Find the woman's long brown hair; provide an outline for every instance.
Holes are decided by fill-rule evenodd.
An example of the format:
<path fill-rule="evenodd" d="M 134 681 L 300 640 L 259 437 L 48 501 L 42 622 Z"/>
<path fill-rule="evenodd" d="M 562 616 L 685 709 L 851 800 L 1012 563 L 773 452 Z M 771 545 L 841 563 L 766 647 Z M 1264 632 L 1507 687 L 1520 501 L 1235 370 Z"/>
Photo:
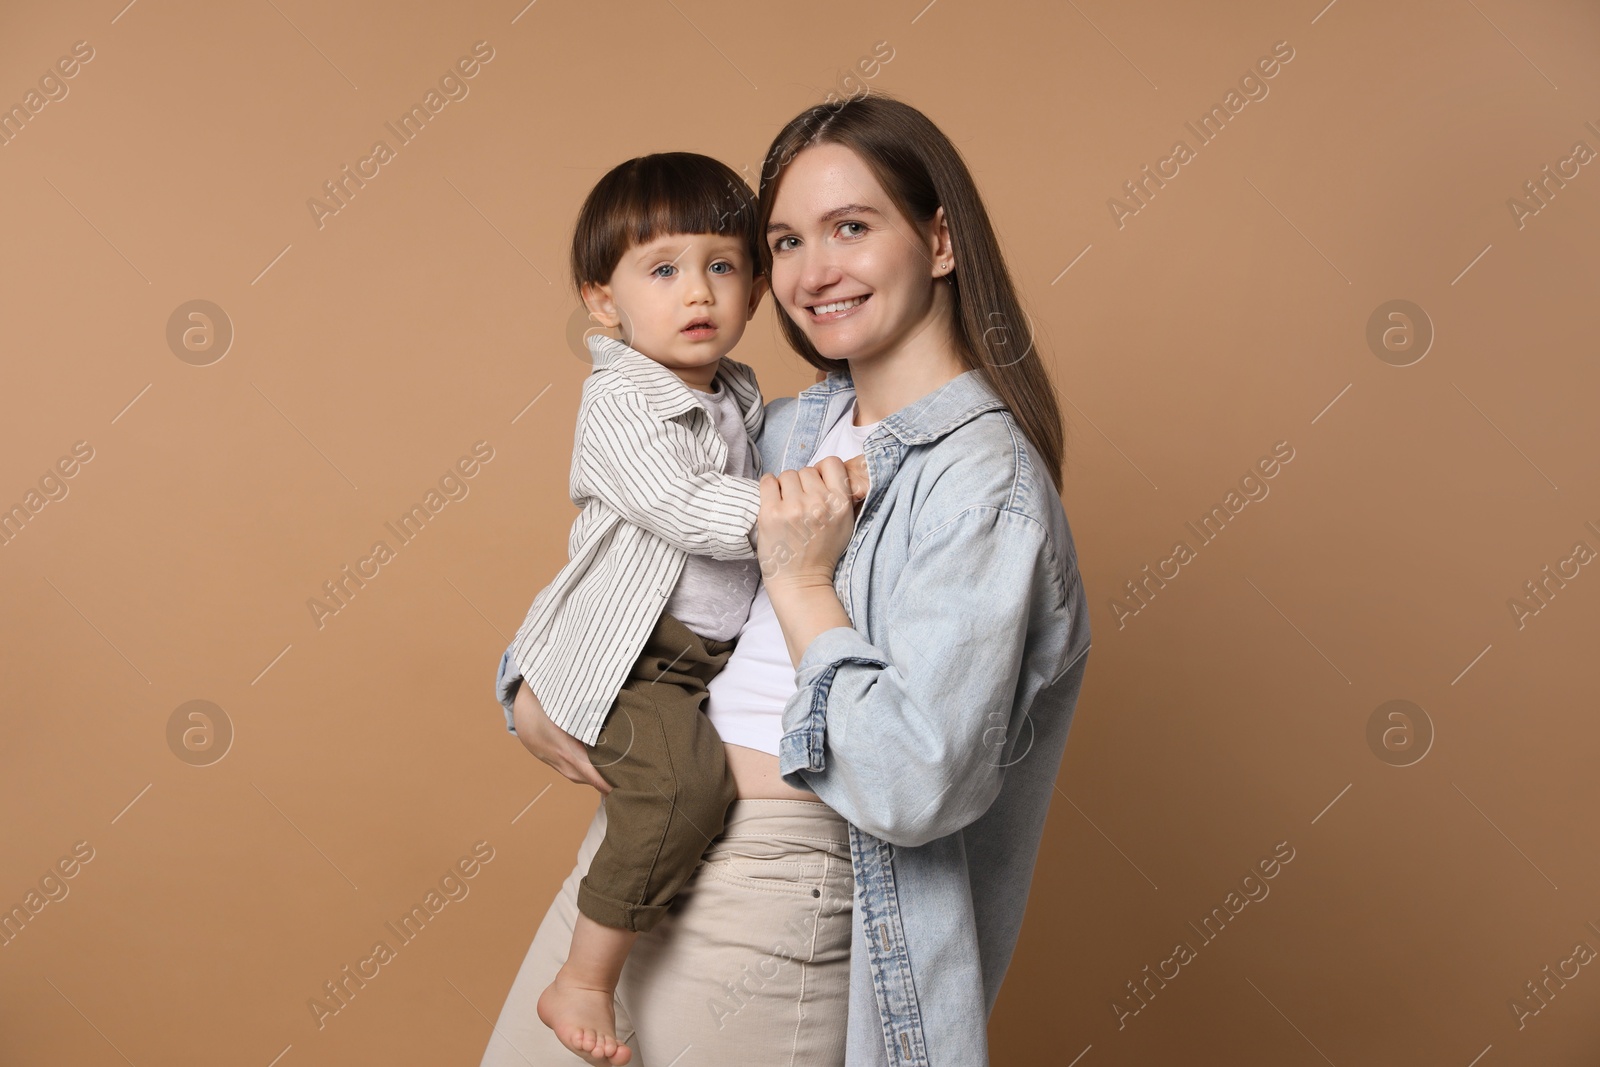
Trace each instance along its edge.
<path fill-rule="evenodd" d="M 877 93 L 810 108 L 790 121 L 774 139 L 765 159 L 759 186 L 758 233 L 765 234 L 778 186 L 787 167 L 803 149 L 819 144 L 839 144 L 859 154 L 905 218 L 927 224 L 942 205 L 953 245 L 955 270 L 948 276 L 954 305 L 953 336 L 965 367 L 976 371 L 1003 401 L 1046 464 L 1058 493 L 1062 490 L 1064 428 L 1055 388 L 1034 345 L 1034 331 L 1022 308 L 991 223 L 970 172 L 953 144 L 924 113 L 901 101 Z M 824 358 L 780 305 L 778 318 L 788 343 L 811 365 L 830 372 L 848 368 L 847 361 Z M 764 238 L 760 243 L 762 268 L 771 277 L 772 248 Z"/>

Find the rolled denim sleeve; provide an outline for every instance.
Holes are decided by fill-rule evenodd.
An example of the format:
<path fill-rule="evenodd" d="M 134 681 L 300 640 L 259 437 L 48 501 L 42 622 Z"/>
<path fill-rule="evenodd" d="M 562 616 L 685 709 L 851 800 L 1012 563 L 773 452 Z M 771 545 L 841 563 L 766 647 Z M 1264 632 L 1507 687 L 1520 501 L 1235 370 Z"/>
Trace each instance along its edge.
<path fill-rule="evenodd" d="M 509 647 L 503 653 L 497 670 L 496 687 L 496 696 L 503 708 L 508 731 L 515 734 L 513 708 L 517 686 L 522 683 L 522 677 Z"/>
<path fill-rule="evenodd" d="M 1024 653 L 1035 614 L 1065 606 L 1064 590 L 1043 526 L 1029 517 L 990 505 L 971 505 L 916 542 L 889 596 L 886 630 L 873 643 L 852 627 L 836 627 L 820 633 L 804 651 L 796 675 L 797 689 L 784 708 L 779 770 L 790 785 L 811 790 L 857 827 L 894 845 L 915 846 L 955 832 L 981 817 L 999 793 L 1008 741 L 1017 738 L 1014 717 L 1024 714 Z"/>

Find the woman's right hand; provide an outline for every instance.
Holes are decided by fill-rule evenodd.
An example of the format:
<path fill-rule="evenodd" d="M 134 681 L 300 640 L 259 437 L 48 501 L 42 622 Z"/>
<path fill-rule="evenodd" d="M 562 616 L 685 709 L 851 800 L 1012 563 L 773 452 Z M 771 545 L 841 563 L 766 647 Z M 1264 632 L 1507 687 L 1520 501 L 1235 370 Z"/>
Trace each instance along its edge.
<path fill-rule="evenodd" d="M 516 736 L 532 754 L 573 782 L 592 786 L 603 794 L 610 793 L 611 787 L 594 767 L 584 744 L 559 728 L 551 721 L 527 684 L 518 684 L 512 709 Z"/>

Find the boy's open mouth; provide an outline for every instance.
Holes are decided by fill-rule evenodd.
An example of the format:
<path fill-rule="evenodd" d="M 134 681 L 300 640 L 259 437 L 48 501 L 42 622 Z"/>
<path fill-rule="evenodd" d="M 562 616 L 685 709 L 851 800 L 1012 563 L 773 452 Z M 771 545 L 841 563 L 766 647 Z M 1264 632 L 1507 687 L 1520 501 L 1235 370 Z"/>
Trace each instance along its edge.
<path fill-rule="evenodd" d="M 707 337 L 715 333 L 717 329 L 716 324 L 708 318 L 701 318 L 693 321 L 684 328 L 681 332 L 695 339 Z"/>
<path fill-rule="evenodd" d="M 863 294 L 858 296 L 807 306 L 809 312 L 814 321 L 830 322 L 839 320 L 851 314 L 869 299 L 871 294 Z"/>

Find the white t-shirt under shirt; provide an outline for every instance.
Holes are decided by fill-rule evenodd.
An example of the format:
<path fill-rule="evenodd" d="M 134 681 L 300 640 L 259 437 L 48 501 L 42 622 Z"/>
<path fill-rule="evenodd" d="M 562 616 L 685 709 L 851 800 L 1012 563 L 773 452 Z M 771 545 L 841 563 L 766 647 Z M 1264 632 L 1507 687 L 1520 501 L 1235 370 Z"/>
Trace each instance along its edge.
<path fill-rule="evenodd" d="M 777 755 L 782 734 L 781 714 L 796 689 L 796 670 L 764 584 L 757 590 L 734 650 L 722 670 L 710 681 L 706 712 L 724 742 Z M 811 464 L 831 455 L 845 461 L 862 454 L 865 440 L 879 424 L 854 425 L 855 404 L 837 420 L 819 445 Z"/>
<path fill-rule="evenodd" d="M 662 609 L 701 637 L 726 641 L 738 634 L 745 621 L 761 576 L 757 559 L 721 559 L 689 553 L 677 584 Z M 744 478 L 755 477 L 755 460 L 739 404 L 731 390 L 714 381 L 718 388 L 712 391 L 689 388 L 709 414 L 728 447 L 723 473 Z"/>

